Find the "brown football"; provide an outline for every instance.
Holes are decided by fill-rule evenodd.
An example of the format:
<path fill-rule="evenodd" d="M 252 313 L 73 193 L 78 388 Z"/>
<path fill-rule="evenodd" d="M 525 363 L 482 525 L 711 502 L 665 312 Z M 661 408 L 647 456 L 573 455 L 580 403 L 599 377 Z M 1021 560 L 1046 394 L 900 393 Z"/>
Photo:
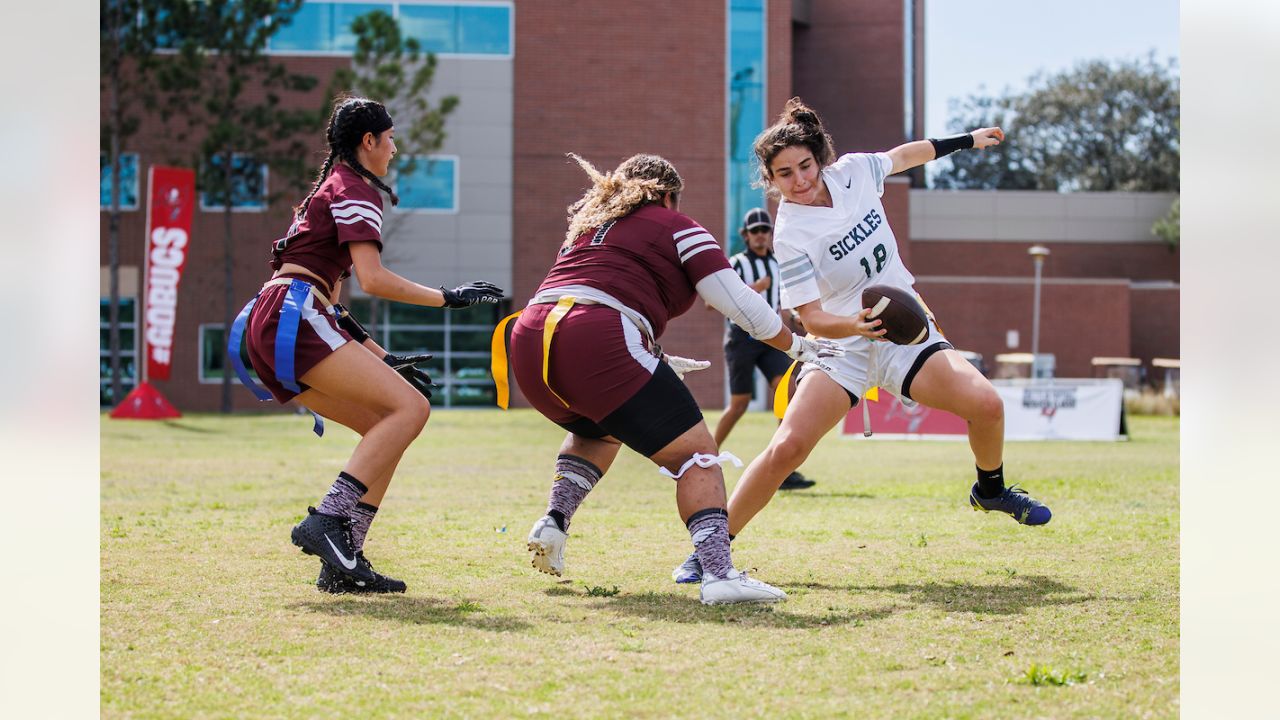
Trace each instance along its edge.
<path fill-rule="evenodd" d="M 880 319 L 882 323 L 880 327 L 887 331 L 882 338 L 898 345 L 914 345 L 924 341 L 929 335 L 927 313 L 914 294 L 889 285 L 874 285 L 864 289 L 861 296 L 863 308 L 871 308 L 868 319 Z"/>

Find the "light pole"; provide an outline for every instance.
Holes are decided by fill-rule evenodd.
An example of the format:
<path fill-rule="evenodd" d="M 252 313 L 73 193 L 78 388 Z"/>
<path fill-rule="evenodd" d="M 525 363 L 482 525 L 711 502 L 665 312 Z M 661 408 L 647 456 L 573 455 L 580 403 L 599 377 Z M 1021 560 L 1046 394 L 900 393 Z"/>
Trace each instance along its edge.
<path fill-rule="evenodd" d="M 1033 381 L 1037 376 L 1037 370 L 1040 364 L 1039 351 L 1039 341 L 1041 286 L 1041 274 L 1045 258 L 1050 254 L 1049 248 L 1041 245 L 1035 245 L 1028 249 L 1028 254 L 1032 256 L 1035 270 L 1034 283 L 1032 349 L 1032 358 L 1031 374 Z"/>

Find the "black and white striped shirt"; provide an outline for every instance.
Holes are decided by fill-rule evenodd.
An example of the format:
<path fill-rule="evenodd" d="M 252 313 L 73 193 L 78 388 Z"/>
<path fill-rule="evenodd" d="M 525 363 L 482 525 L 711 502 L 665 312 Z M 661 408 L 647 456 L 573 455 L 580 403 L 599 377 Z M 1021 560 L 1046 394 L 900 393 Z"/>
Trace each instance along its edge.
<path fill-rule="evenodd" d="M 756 255 L 749 250 L 745 250 L 730 257 L 730 265 L 743 281 L 749 285 L 766 276 L 770 278 L 770 286 L 765 290 L 760 292 L 761 297 L 777 312 L 780 307 L 780 276 L 779 265 L 772 252 L 763 257 Z M 744 335 L 747 334 L 729 321 L 728 328 Z"/>

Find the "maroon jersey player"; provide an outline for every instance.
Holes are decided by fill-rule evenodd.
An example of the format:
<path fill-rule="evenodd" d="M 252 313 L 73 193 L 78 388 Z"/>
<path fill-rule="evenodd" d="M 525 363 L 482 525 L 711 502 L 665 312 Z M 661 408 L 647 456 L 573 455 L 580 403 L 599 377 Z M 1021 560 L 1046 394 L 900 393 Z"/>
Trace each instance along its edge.
<path fill-rule="evenodd" d="M 310 193 L 298 207 L 288 235 L 274 244 L 273 277 L 244 309 L 232 329 L 230 355 L 239 366 L 239 338 L 244 335 L 251 364 L 270 394 L 256 387 L 241 366 L 236 370 L 261 399 L 293 400 L 317 414 L 352 428 L 363 437 L 326 495 L 291 532 L 294 544 L 323 561 L 316 587 L 327 592 L 404 592 L 405 583 L 375 572 L 363 553 L 363 541 L 403 452 L 424 427 L 429 414 L 430 378 L 413 366 L 430 355 L 398 356 L 384 352 L 338 302 L 342 283 L 353 267 L 365 292 L 391 300 L 425 306 L 463 307 L 479 302 L 497 302 L 503 291 L 489 283 L 474 283 L 451 290 L 431 288 L 407 280 L 381 265 L 382 191 L 397 203 L 397 195 L 382 181 L 396 152 L 392 119 L 382 104 L 363 98 L 339 98 L 327 126 L 328 156 Z"/>
<path fill-rule="evenodd" d="M 688 310 L 698 295 L 756 337 L 802 360 L 818 362 L 837 350 L 828 344 L 791 335 L 775 312 L 732 271 L 717 241 L 694 220 L 678 212 L 682 180 L 668 161 L 654 155 L 635 155 L 606 175 L 573 155 L 592 180 L 592 188 L 570 208 L 570 227 L 555 263 L 515 325 L 511 337 L 511 362 L 516 381 L 533 407 L 568 431 L 557 458 L 547 513 L 536 522 L 527 541 L 536 569 L 560 576 L 567 531 L 574 511 L 611 465 L 623 443 L 652 460 L 663 474 L 676 480 L 676 503 L 701 559 L 715 568 L 702 579 L 701 598 L 704 603 L 765 602 L 786 598 L 780 590 L 739 573 L 731 565 L 721 462 L 737 458 L 718 453 L 695 400 L 681 379 L 684 373 L 710 364 L 663 354 L 657 343 L 670 320 Z"/>

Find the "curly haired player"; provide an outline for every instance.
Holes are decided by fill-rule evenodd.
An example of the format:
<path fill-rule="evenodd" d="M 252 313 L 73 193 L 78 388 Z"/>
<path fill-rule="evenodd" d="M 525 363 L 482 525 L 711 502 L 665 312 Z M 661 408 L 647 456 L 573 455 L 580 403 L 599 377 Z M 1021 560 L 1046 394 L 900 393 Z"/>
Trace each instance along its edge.
<path fill-rule="evenodd" d="M 669 161 L 655 155 L 635 155 L 608 173 L 601 173 L 583 159 L 572 156 L 590 177 L 592 185 L 569 209 L 569 227 L 558 257 L 511 332 L 511 359 L 517 383 L 534 408 L 569 432 L 558 453 L 547 511 L 534 525 L 527 542 L 537 569 L 552 574 L 562 574 L 564 546 L 574 511 L 611 465 L 623 443 L 658 464 L 661 473 L 676 480 L 676 504 L 704 568 L 699 598 L 706 604 L 777 601 L 786 598 L 780 590 L 736 571 L 730 557 L 721 462 L 737 458 L 719 453 L 694 398 L 681 379 L 683 373 L 710 365 L 663 354 L 657 343 L 670 320 L 687 312 L 698 295 L 755 337 L 799 360 L 816 363 L 841 352 L 832 342 L 807 340 L 785 329 L 778 314 L 731 269 L 722 248 L 706 230 L 678 210 L 683 181 Z"/>
<path fill-rule="evenodd" d="M 363 437 L 326 495 L 292 531 L 292 542 L 323 561 L 316 587 L 327 592 L 405 592 L 405 583 L 375 572 L 363 552 L 364 540 L 403 452 L 421 432 L 429 416 L 431 379 L 414 365 L 430 355 L 396 356 L 383 350 L 338 302 L 342 282 L 353 268 L 365 292 L 390 300 L 424 306 L 454 308 L 499 301 L 503 290 L 487 282 L 471 283 L 451 290 L 431 288 L 409 281 L 381 265 L 382 191 L 398 204 L 398 196 L 382 181 L 396 152 L 392 119 L 382 104 L 365 98 L 343 97 L 335 102 L 326 132 L 328 155 L 309 194 L 297 208 L 287 235 L 273 244 L 272 278 L 239 314 L 229 339 L 229 354 L 242 381 L 262 400 L 295 401 L 318 416 L 329 418 L 358 432 Z M 242 337 L 246 339 L 248 359 L 267 390 L 257 387 L 239 360 Z"/>

